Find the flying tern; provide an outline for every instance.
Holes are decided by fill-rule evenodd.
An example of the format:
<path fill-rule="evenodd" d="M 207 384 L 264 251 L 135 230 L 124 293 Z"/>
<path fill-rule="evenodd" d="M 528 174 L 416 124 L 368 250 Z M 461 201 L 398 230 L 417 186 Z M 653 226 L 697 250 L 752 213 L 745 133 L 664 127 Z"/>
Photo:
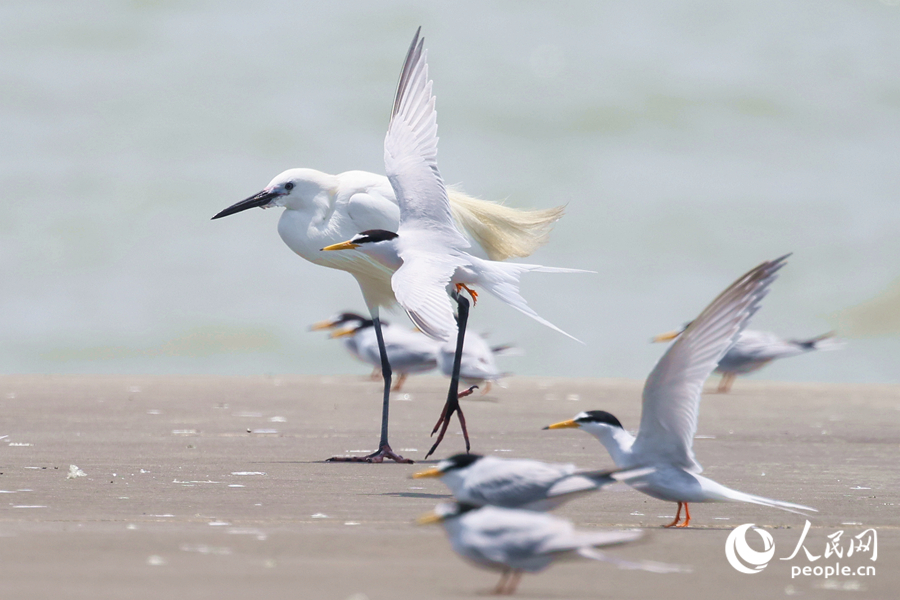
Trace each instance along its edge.
<path fill-rule="evenodd" d="M 716 298 L 680 335 L 654 367 L 645 384 L 640 425 L 636 438 L 627 432 L 616 417 L 602 410 L 582 412 L 570 420 L 550 425 L 544 429 L 580 428 L 596 437 L 606 448 L 618 468 L 655 467 L 654 473 L 628 481 L 629 485 L 657 499 L 678 503 L 678 510 L 673 522 L 665 527 L 678 526 L 683 505 L 686 516 L 681 528 L 690 524 L 689 503 L 738 501 L 764 505 L 794 512 L 799 510 L 816 511 L 810 507 L 756 496 L 728 488 L 700 475 L 702 468 L 695 458 L 692 446 L 696 429 L 703 384 L 758 307 L 786 260 L 785 256 L 761 264 L 737 280 Z"/>
<path fill-rule="evenodd" d="M 295 168 L 280 173 L 261 191 L 219 212 L 212 219 L 217 219 L 253 208 L 284 207 L 278 223 L 278 232 L 285 244 L 299 256 L 315 264 L 348 272 L 357 279 L 377 334 L 380 338 L 380 308 L 396 306 L 396 301 L 390 282 L 392 271 L 361 253 L 323 253 L 319 250 L 324 246 L 337 243 L 361 231 L 379 228 L 393 231 L 398 228 L 400 213 L 396 196 L 387 176 L 356 170 L 333 175 L 307 168 Z M 553 223 L 563 215 L 563 208 L 522 211 L 493 202 L 475 199 L 458 190 L 448 189 L 448 198 L 452 218 L 473 239 L 484 254 L 494 260 L 528 256 L 546 240 Z M 378 451 L 368 457 L 355 457 L 351 459 L 379 463 L 386 458 L 401 462 L 413 462 L 393 452 L 388 441 L 388 423 L 391 374 L 383 344 L 379 342 L 381 368 L 384 379 L 381 434 Z"/>
<path fill-rule="evenodd" d="M 834 331 L 816 337 L 804 340 L 784 339 L 773 333 L 753 330 L 744 330 L 718 363 L 715 372 L 722 374 L 717 390 L 719 394 L 729 392 L 737 375 L 743 375 L 761 369 L 773 360 L 795 356 L 817 350 L 834 350 L 842 348 L 844 343 L 834 338 Z M 689 323 L 681 329 L 656 336 L 652 341 L 657 342 L 669 341 L 679 336 L 687 327 Z"/>
<path fill-rule="evenodd" d="M 432 433 L 440 430 L 437 440 L 426 456 L 432 454 L 442 440 L 454 411 L 458 414 L 468 451 L 470 446 L 464 420 L 457 398 L 460 365 L 470 302 L 459 292 L 466 289 L 475 301 L 476 295 L 469 286 L 482 287 L 511 306 L 549 327 L 568 335 L 532 310 L 518 291 L 521 274 L 530 271 L 559 272 L 582 272 L 575 269 L 563 269 L 524 264 L 504 263 L 481 259 L 468 252 L 470 244 L 454 223 L 447 192 L 437 166 L 437 129 L 435 103 L 422 40 L 417 30 L 403 67 L 384 146 L 385 169 L 400 206 L 400 221 L 396 232 L 384 229 L 365 230 L 344 242 L 327 246 L 323 250 L 359 250 L 393 272 L 391 286 L 397 300 L 420 330 L 430 337 L 444 341 L 457 340 L 450 391 L 444 409 Z M 457 302 L 458 314 L 455 318 L 451 297 Z"/>
<path fill-rule="evenodd" d="M 457 502 L 475 506 L 487 505 L 538 511 L 551 510 L 572 499 L 596 491 L 609 484 L 624 481 L 648 474 L 654 469 L 641 468 L 628 471 L 579 471 L 573 464 L 556 464 L 527 459 L 510 459 L 474 454 L 457 454 L 438 463 L 435 467 L 413 474 L 413 478 L 439 478 L 452 492 Z"/>

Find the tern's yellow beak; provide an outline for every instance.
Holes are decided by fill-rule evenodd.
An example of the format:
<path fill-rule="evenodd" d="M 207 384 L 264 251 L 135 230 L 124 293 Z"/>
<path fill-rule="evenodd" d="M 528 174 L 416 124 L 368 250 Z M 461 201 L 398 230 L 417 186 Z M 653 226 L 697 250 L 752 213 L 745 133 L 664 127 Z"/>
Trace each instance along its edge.
<path fill-rule="evenodd" d="M 349 336 L 353 335 L 358 329 L 352 328 L 345 328 L 343 329 L 339 329 L 335 330 L 330 333 L 329 338 L 337 338 Z"/>
<path fill-rule="evenodd" d="M 310 331 L 316 331 L 331 328 L 335 326 L 335 322 L 331 320 L 325 320 L 327 321 L 322 321 L 315 323 L 310 326 Z"/>
<path fill-rule="evenodd" d="M 425 478 L 435 478 L 443 476 L 443 472 L 437 468 L 432 468 L 417 472 L 412 475 L 412 478 L 416 479 Z"/>
<path fill-rule="evenodd" d="M 543 428 L 544 430 L 551 429 L 576 428 L 580 427 L 579 423 L 578 423 L 573 419 L 568 420 L 560 422 L 549 425 Z"/>
<path fill-rule="evenodd" d="M 360 245 L 350 242 L 352 241 L 346 241 L 340 243 L 327 246 L 321 249 L 323 251 L 346 250 L 349 249 L 355 249 Z"/>
<path fill-rule="evenodd" d="M 426 525 L 438 523 L 442 522 L 444 518 L 432 510 L 431 512 L 424 514 L 420 516 L 415 520 L 418 525 Z"/>
<path fill-rule="evenodd" d="M 656 336 L 650 341 L 653 343 L 657 343 L 670 341 L 674 339 L 680 335 L 684 330 L 674 330 Z"/>

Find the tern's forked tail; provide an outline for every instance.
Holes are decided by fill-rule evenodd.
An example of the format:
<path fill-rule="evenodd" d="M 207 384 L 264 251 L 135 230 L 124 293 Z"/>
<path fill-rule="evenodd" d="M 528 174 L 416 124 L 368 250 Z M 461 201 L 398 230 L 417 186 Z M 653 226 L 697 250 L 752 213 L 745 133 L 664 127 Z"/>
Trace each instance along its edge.
<path fill-rule="evenodd" d="M 533 271 L 553 273 L 596 273 L 592 271 L 578 269 L 547 267 L 539 265 L 485 261 L 490 267 L 478 283 L 484 287 L 489 292 L 507 304 L 546 326 L 580 343 L 585 343 L 564 331 L 537 314 L 527 303 L 519 291 L 521 275 L 526 272 Z"/>

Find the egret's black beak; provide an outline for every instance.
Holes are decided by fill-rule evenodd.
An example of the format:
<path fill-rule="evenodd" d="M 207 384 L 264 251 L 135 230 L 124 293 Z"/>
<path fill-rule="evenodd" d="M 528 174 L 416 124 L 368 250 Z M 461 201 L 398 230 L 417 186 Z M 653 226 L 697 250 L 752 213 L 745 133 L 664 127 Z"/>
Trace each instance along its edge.
<path fill-rule="evenodd" d="M 272 191 L 263 190 L 255 195 L 239 202 L 223 210 L 211 218 L 216 219 L 227 216 L 249 209 L 263 206 L 269 203 L 269 202 L 280 194 Z"/>

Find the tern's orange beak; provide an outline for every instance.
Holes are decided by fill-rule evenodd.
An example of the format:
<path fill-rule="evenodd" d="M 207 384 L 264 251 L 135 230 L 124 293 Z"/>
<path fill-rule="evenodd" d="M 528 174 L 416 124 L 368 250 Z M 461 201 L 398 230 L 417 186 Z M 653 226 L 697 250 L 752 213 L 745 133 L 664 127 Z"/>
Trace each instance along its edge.
<path fill-rule="evenodd" d="M 349 249 L 355 249 L 360 245 L 350 242 L 352 241 L 346 241 L 340 243 L 327 246 L 321 249 L 323 251 L 346 250 Z"/>
<path fill-rule="evenodd" d="M 436 468 L 432 468 L 417 472 L 412 475 L 412 478 L 416 479 L 425 478 L 435 478 L 440 477 L 444 474 L 442 471 Z"/>
<path fill-rule="evenodd" d="M 553 429 L 573 428 L 577 428 L 581 426 L 573 419 L 568 420 L 560 422 L 549 425 L 543 428 L 544 430 Z"/>

